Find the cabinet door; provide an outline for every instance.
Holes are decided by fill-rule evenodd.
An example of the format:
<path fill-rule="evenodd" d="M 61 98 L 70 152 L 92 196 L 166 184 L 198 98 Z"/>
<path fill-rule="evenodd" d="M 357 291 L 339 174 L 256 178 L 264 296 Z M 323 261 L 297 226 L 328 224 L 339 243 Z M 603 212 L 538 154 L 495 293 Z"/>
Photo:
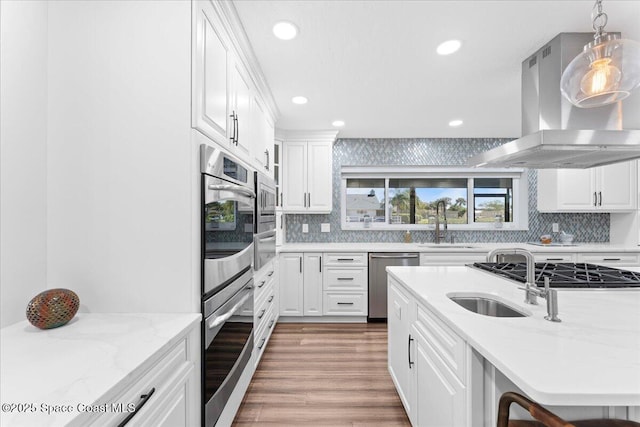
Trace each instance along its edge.
<path fill-rule="evenodd" d="M 282 253 L 279 258 L 279 288 L 280 296 L 279 300 L 280 306 L 280 315 L 303 316 L 303 257 L 301 253 Z"/>
<path fill-rule="evenodd" d="M 238 154 L 242 156 L 245 160 L 250 160 L 251 122 L 251 87 L 239 63 L 234 62 L 231 73 L 233 85 L 232 88 L 232 108 L 229 126 L 234 126 L 233 131 L 230 135 L 234 137 Z M 232 121 L 235 120 L 235 125 Z"/>
<path fill-rule="evenodd" d="M 291 211 L 296 211 L 300 212 L 306 210 L 306 196 L 307 182 L 306 165 L 307 147 L 305 142 L 295 142 L 287 141 L 283 143 L 283 157 L 282 176 L 283 180 L 282 187 L 282 204 L 284 212 Z"/>
<path fill-rule="evenodd" d="M 595 171 L 591 169 L 563 169 L 558 171 L 558 180 L 556 185 L 558 186 L 558 206 L 559 210 L 574 211 L 586 210 L 587 211 L 592 211 L 596 209 L 595 202 L 596 204 L 595 196 L 596 192 L 595 183 Z M 539 189 L 539 191 L 545 191 L 545 189 Z"/>
<path fill-rule="evenodd" d="M 228 51 L 226 39 L 222 35 L 222 27 L 212 6 L 208 1 L 194 2 L 194 52 L 193 56 L 194 62 L 192 96 L 192 126 L 219 143 L 227 145 L 228 93 Z"/>
<path fill-rule="evenodd" d="M 420 334 L 416 328 L 412 327 L 411 334 L 415 341 L 415 370 L 413 379 L 415 392 L 414 401 L 416 402 L 413 423 L 422 427 L 463 426 L 467 425 L 467 413 L 465 388 L 434 351 L 425 338 Z"/>
<path fill-rule="evenodd" d="M 303 266 L 304 274 L 304 316 L 320 316 L 323 314 L 322 303 L 323 299 L 322 272 L 322 253 L 305 253 Z"/>
<path fill-rule="evenodd" d="M 332 187 L 332 142 L 308 142 L 307 167 L 307 177 L 308 181 L 307 188 L 307 207 L 310 212 L 323 213 L 329 213 L 332 209 Z"/>
<path fill-rule="evenodd" d="M 266 109 L 260 99 L 255 94 L 253 98 L 252 111 L 253 116 L 252 123 L 254 129 L 252 132 L 251 148 L 253 160 L 258 167 L 266 172 L 270 173 L 273 169 L 274 128 L 272 124 Z"/>
<path fill-rule="evenodd" d="M 413 372 L 412 364 L 410 366 L 410 352 L 412 344 L 409 328 L 410 323 L 409 306 L 410 300 L 401 290 L 394 280 L 389 277 L 388 310 L 388 359 L 389 371 L 405 409 L 411 419 L 412 406 L 410 400 L 409 388 L 410 384 L 410 376 Z"/>
<path fill-rule="evenodd" d="M 627 162 L 604 166 L 597 168 L 597 172 L 598 208 L 606 211 L 629 210 L 635 210 L 637 206 L 637 161 Z"/>

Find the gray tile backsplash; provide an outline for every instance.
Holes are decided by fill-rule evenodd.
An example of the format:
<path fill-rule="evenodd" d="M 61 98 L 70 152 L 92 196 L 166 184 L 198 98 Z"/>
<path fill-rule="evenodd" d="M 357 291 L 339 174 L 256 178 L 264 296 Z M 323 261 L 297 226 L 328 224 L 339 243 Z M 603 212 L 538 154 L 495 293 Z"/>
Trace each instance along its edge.
<path fill-rule="evenodd" d="M 291 214 L 286 215 L 286 232 L 285 241 L 290 243 L 317 242 L 403 242 L 404 231 L 384 231 L 380 230 L 352 231 L 341 230 L 340 207 L 340 171 L 342 166 L 409 165 L 464 165 L 468 157 L 503 144 L 513 139 L 485 139 L 466 138 L 462 139 L 339 139 L 334 143 L 333 160 L 333 211 L 326 215 L 313 215 Z M 558 223 L 561 228 L 575 234 L 575 242 L 608 242 L 610 218 L 608 213 L 555 214 L 540 213 L 536 210 L 537 190 L 537 172 L 529 169 L 529 231 L 449 231 L 448 236 L 453 235 L 456 242 L 516 242 L 537 241 L 540 235 L 551 233 L 553 223 Z M 411 230 L 413 241 L 433 241 L 433 231 Z M 330 223 L 331 233 L 320 233 L 320 223 Z M 302 233 L 302 224 L 309 224 L 309 233 Z"/>

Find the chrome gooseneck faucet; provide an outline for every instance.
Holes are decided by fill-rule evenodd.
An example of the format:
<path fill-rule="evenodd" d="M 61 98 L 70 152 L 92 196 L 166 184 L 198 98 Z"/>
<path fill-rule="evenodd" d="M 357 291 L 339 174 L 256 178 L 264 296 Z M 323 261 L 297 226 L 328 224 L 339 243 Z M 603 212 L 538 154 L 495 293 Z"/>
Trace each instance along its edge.
<path fill-rule="evenodd" d="M 439 200 L 436 204 L 435 232 L 435 237 L 434 241 L 437 245 L 446 238 L 447 227 L 446 210 L 446 204 L 444 200 Z M 444 220 L 444 226 L 442 231 L 440 228 L 440 205 L 442 205 L 442 213 Z"/>
<path fill-rule="evenodd" d="M 522 255 L 526 260 L 526 279 L 525 286 L 520 288 L 525 290 L 525 303 L 537 305 L 537 297 L 545 298 L 547 302 L 547 315 L 544 319 L 555 322 L 562 322 L 558 315 L 558 298 L 556 289 L 550 289 L 549 280 L 548 276 L 544 278 L 544 289 L 537 288 L 535 281 L 535 259 L 533 254 L 526 249 L 518 248 L 503 249 L 497 248 L 488 253 L 487 258 L 487 262 L 497 262 L 498 255 Z"/>

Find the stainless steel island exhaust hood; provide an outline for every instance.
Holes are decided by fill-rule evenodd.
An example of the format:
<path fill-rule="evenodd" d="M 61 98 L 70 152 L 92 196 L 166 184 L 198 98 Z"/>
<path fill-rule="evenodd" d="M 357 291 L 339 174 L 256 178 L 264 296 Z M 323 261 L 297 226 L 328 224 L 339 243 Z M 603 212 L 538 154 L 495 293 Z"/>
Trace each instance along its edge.
<path fill-rule="evenodd" d="M 561 33 L 522 63 L 522 137 L 491 150 L 476 155 L 468 159 L 467 165 L 479 167 L 521 167 L 538 169 L 579 168 L 588 168 L 640 158 L 640 130 L 622 130 L 622 102 L 595 108 L 579 108 L 574 106 L 563 97 L 560 90 L 560 81 L 563 70 L 593 37 L 592 33 Z"/>

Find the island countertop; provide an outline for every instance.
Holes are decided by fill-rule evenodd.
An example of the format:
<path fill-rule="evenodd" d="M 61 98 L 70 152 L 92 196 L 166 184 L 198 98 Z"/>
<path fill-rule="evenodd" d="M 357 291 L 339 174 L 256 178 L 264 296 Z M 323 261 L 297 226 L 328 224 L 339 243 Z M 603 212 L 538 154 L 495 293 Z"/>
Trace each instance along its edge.
<path fill-rule="evenodd" d="M 2 410 L 0 425 L 82 425 L 85 418 L 90 415 L 84 408 L 89 407 L 101 397 L 131 379 L 135 372 L 142 372 L 154 364 L 163 352 L 179 341 L 180 336 L 198 325 L 202 315 L 197 313 L 173 314 L 101 314 L 79 313 L 69 323 L 59 328 L 40 330 L 25 321 L 3 328 L 0 332 L 0 362 Z"/>
<path fill-rule="evenodd" d="M 455 331 L 471 346 L 534 400 L 547 405 L 577 405 L 640 406 L 640 290 L 558 290 L 560 324 L 545 320 L 546 302 L 541 298 L 537 306 L 523 303 L 524 293 L 515 282 L 467 266 L 435 267 L 387 267 L 388 274 L 401 282 L 412 295 Z M 518 318 L 501 318 L 485 316 L 468 311 L 450 300 L 447 295 L 453 293 L 476 293 L 489 294 L 531 315 Z"/>

